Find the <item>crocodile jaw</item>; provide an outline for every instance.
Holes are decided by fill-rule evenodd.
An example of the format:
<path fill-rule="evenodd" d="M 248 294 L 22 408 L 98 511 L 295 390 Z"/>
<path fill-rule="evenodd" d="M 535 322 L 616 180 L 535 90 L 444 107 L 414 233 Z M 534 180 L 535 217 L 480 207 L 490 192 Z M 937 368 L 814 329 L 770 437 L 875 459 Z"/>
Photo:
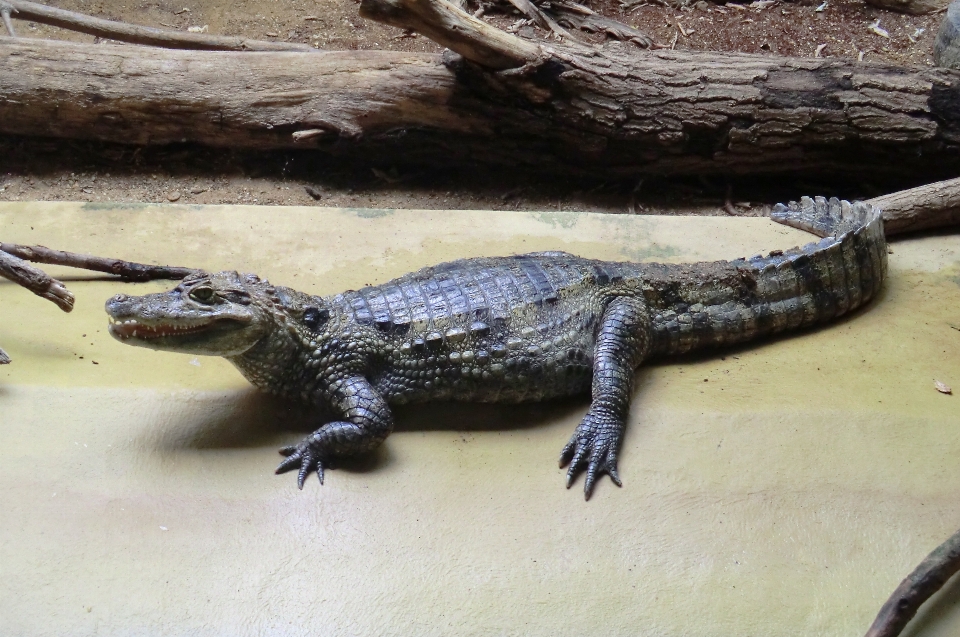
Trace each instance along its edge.
<path fill-rule="evenodd" d="M 109 334 L 122 343 L 159 350 L 208 355 L 231 355 L 244 350 L 250 346 L 244 334 L 246 323 L 232 319 L 212 319 L 204 321 L 176 322 L 153 321 L 147 322 L 135 319 L 117 319 L 112 317 L 108 326 Z"/>
<path fill-rule="evenodd" d="M 132 319 L 118 321 L 113 319 L 109 325 L 109 331 L 112 336 L 122 342 L 132 339 L 149 340 L 158 338 L 183 336 L 205 331 L 213 327 L 213 322 L 194 325 L 159 324 L 151 325 Z"/>

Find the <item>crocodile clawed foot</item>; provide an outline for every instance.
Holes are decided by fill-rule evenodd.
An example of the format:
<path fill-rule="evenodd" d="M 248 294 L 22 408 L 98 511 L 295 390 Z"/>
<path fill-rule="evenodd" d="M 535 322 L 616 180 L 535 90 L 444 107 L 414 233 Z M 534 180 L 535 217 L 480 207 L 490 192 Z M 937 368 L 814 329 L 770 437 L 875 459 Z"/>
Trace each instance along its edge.
<path fill-rule="evenodd" d="M 617 458 L 623 426 L 612 417 L 596 413 L 591 409 L 560 454 L 560 468 L 569 465 L 566 477 L 566 487 L 570 488 L 578 475 L 585 470 L 584 494 L 587 501 L 591 497 L 597 477 L 606 473 L 618 487 L 623 486 L 617 471 Z"/>
<path fill-rule="evenodd" d="M 285 447 L 278 451 L 287 458 L 275 469 L 275 474 L 281 474 L 298 468 L 297 487 L 302 490 L 307 476 L 311 470 L 315 469 L 322 486 L 324 479 L 324 472 L 323 461 L 314 450 L 311 443 L 313 435 L 297 445 Z"/>

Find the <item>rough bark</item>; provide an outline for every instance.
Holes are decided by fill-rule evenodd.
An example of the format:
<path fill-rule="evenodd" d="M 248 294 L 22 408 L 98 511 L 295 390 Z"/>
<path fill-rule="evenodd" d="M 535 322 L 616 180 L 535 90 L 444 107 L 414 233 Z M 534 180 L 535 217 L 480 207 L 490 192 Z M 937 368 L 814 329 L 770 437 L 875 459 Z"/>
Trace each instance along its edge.
<path fill-rule="evenodd" d="M 889 236 L 924 230 L 960 225 L 960 177 L 893 193 L 872 199 L 867 201 L 883 210 L 885 233 Z"/>
<path fill-rule="evenodd" d="M 197 269 L 172 266 L 143 264 L 116 259 L 100 257 L 92 255 L 55 250 L 40 245 L 28 246 L 0 242 L 0 252 L 16 257 L 24 261 L 65 266 L 116 275 L 123 281 L 142 282 L 160 279 L 178 280 L 198 271 Z"/>
<path fill-rule="evenodd" d="M 364 159 L 467 166 L 476 161 L 548 171 L 613 176 L 696 173 L 835 172 L 868 175 L 893 172 L 953 176 L 960 167 L 960 72 L 946 69 L 893 67 L 836 60 L 638 50 L 626 45 L 610 45 L 604 49 L 525 47 L 512 59 L 524 65 L 498 73 L 456 56 L 389 52 L 260 53 L 202 52 L 0 38 L 0 132 L 145 144 L 191 141 L 215 146 L 254 148 L 312 147 Z"/>
<path fill-rule="evenodd" d="M 75 299 L 63 283 L 19 258 L 0 250 L 0 275 L 22 286 L 37 295 L 53 302 L 62 310 L 66 312 L 72 311 Z"/>

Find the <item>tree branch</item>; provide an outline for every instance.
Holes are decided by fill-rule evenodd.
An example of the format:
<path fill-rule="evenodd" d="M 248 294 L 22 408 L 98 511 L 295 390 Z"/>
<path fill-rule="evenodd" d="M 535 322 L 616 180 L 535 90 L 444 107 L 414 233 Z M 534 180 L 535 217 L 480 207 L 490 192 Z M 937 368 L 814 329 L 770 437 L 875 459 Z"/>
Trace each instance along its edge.
<path fill-rule="evenodd" d="M 888 236 L 947 226 L 960 225 L 960 177 L 897 192 L 871 199 L 868 202 L 883 210 L 885 232 Z"/>
<path fill-rule="evenodd" d="M 160 29 L 101 19 L 24 0 L 0 0 L 0 10 L 11 36 L 15 35 L 9 22 L 10 11 L 19 19 L 29 20 L 113 40 L 166 48 L 200 50 L 248 51 L 289 51 L 316 52 L 313 48 L 305 44 L 252 40 L 240 37 L 205 35 L 201 34 Z"/>
<path fill-rule="evenodd" d="M 539 46 L 498 29 L 467 13 L 446 0 L 361 0 L 359 14 L 363 17 L 401 28 L 414 30 L 459 54 L 468 60 L 492 69 L 505 69 L 519 67 L 537 60 L 541 57 Z"/>
<path fill-rule="evenodd" d="M 874 622 L 864 637 L 897 637 L 916 613 L 921 605 L 935 593 L 956 573 L 960 570 L 960 529 L 955 534 L 929 554 L 908 577 L 904 579 L 882 608 Z"/>
<path fill-rule="evenodd" d="M 11 13 L 15 13 L 18 11 L 3 0 L 0 0 L 0 18 L 2 18 L 3 23 L 10 37 L 17 37 L 11 19 Z"/>
<path fill-rule="evenodd" d="M 62 282 L 51 277 L 41 270 L 30 265 L 21 259 L 5 252 L 0 252 L 0 275 L 22 286 L 41 297 L 54 302 L 62 311 L 69 312 L 73 309 L 74 297 Z"/>
<path fill-rule="evenodd" d="M 0 252 L 7 253 L 25 261 L 65 266 L 107 273 L 119 276 L 123 281 L 141 282 L 159 279 L 169 279 L 178 280 L 198 271 L 194 269 L 181 267 L 143 264 L 84 254 L 55 250 L 42 246 L 26 246 L 0 242 Z"/>

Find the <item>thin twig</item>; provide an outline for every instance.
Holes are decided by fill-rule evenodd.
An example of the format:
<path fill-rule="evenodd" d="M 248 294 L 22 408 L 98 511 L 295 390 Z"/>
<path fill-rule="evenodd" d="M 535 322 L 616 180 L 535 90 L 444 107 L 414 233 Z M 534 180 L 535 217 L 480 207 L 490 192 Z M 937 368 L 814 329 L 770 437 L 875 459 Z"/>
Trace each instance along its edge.
<path fill-rule="evenodd" d="M 13 11 L 18 19 L 25 19 L 117 41 L 176 49 L 250 51 L 290 51 L 313 52 L 317 50 L 305 44 L 254 40 L 239 37 L 217 36 L 160 29 L 101 19 L 24 0 L 3 0 L 2 7 Z M 9 12 L 3 14 L 6 22 Z"/>
<path fill-rule="evenodd" d="M 956 573 L 960 570 L 960 529 L 955 534 L 929 554 L 908 577 L 904 579 L 881 609 L 878 616 L 864 637 L 897 637 L 902 631 L 924 602 L 936 592 Z"/>
<path fill-rule="evenodd" d="M 24 287 L 34 293 L 53 302 L 63 311 L 69 312 L 73 309 L 74 297 L 62 282 L 51 277 L 41 270 L 30 265 L 24 260 L 5 252 L 0 252 L 0 275 Z"/>
<path fill-rule="evenodd" d="M 549 15 L 543 11 L 529 0 L 508 0 L 515 8 L 532 20 L 541 28 L 565 37 L 574 37 L 561 26 Z"/>
<path fill-rule="evenodd" d="M 446 0 L 361 0 L 359 16 L 397 27 L 414 30 L 457 53 L 466 59 L 482 66 L 499 70 L 521 67 L 528 63 L 534 63 L 541 59 L 540 46 L 512 35 L 488 24 L 459 9 Z"/>
<path fill-rule="evenodd" d="M 11 13 L 17 13 L 17 9 L 13 7 L 5 1 L 0 0 L 0 16 L 7 31 L 10 37 L 17 37 L 11 19 Z"/>
<path fill-rule="evenodd" d="M 725 200 L 722 208 L 728 215 L 733 216 L 739 216 L 732 202 L 732 184 L 727 185 Z"/>
<path fill-rule="evenodd" d="M 55 250 L 42 246 L 25 246 L 16 244 L 0 243 L 0 253 L 7 253 L 25 261 L 66 266 L 118 275 L 122 280 L 140 282 L 158 279 L 169 279 L 178 280 L 198 271 L 194 269 L 181 267 L 143 264 L 84 254 Z"/>
<path fill-rule="evenodd" d="M 562 19 L 579 29 L 594 33 L 602 33 L 606 36 L 618 40 L 631 42 L 642 48 L 650 48 L 653 44 L 653 40 L 646 34 L 626 24 L 598 14 L 587 15 L 576 9 L 571 9 L 568 5 L 554 5 L 558 13 L 562 13 Z"/>

